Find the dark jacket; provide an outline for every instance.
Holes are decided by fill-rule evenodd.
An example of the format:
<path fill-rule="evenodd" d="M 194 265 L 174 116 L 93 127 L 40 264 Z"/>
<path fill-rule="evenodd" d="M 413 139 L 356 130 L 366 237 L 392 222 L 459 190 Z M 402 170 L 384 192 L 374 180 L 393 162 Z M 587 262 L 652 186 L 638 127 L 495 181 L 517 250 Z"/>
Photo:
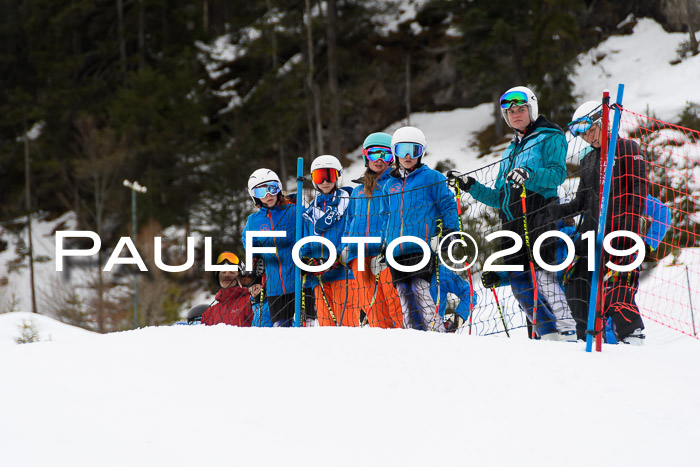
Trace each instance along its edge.
<path fill-rule="evenodd" d="M 606 223 L 606 234 L 612 231 L 627 230 L 638 233 L 640 218 L 645 210 L 647 194 L 647 185 L 646 162 L 637 143 L 626 139 L 617 139 L 616 149 Z M 581 235 L 590 230 L 597 232 L 600 207 L 600 149 L 595 149 L 581 159 L 580 180 L 576 196 L 570 203 L 550 206 L 550 211 L 557 219 L 583 214 L 577 230 Z M 579 256 L 586 256 L 586 241 L 579 239 L 576 243 L 576 251 Z"/>
<path fill-rule="evenodd" d="M 220 323 L 242 327 L 250 327 L 253 320 L 253 312 L 250 301 L 250 294 L 246 288 L 234 286 L 232 287 L 220 289 L 216 296 L 217 303 L 209 307 L 202 316 L 202 324 L 209 325 L 221 324 Z"/>

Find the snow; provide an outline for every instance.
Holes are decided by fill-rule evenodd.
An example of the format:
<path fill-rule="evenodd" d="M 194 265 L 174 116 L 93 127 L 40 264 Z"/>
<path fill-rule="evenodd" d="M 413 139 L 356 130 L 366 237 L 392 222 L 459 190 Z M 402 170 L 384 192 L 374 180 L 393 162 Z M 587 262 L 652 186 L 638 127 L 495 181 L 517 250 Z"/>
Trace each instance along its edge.
<path fill-rule="evenodd" d="M 275 329 L 219 327 L 185 326 L 150 328 L 80 339 L 35 343 L 4 348 L 0 366 L 0 400 L 4 401 L 0 440 L 4 466 L 100 466 L 283 465 L 327 466 L 386 465 L 491 465 L 586 466 L 590 465 L 687 466 L 696 464 L 697 421 L 700 414 L 700 372 L 700 343 L 690 340 L 644 347 L 606 346 L 604 354 L 587 354 L 579 344 L 426 333 L 414 331 L 335 328 Z"/>
<path fill-rule="evenodd" d="M 380 24 L 384 24 L 384 27 L 379 29 L 379 33 L 385 35 L 398 31 L 398 25 L 415 19 L 418 12 L 429 0 L 398 0 L 389 8 L 387 13 L 374 15 Z M 421 30 L 420 26 L 414 21 L 410 25 L 411 29 L 414 34 L 419 34 Z"/>
<path fill-rule="evenodd" d="M 595 100 L 600 98 L 604 89 L 609 89 L 613 101 L 616 97 L 619 82 L 625 85 L 623 106 L 639 113 L 645 113 L 648 107 L 658 119 L 675 122 L 688 101 L 700 103 L 700 94 L 697 89 L 700 78 L 700 55 L 687 58 L 674 66 L 670 63 L 678 59 L 677 48 L 688 39 L 687 33 L 668 33 L 656 22 L 647 18 L 638 19 L 632 35 L 612 36 L 597 47 L 579 56 L 580 65 L 576 67 L 574 79 L 576 95 L 580 96 L 580 101 Z"/>
<path fill-rule="evenodd" d="M 0 348 L 7 345 L 12 345 L 16 344 L 16 339 L 22 335 L 22 326 L 31 326 L 37 331 L 37 337 L 39 342 L 53 341 L 69 341 L 88 336 L 95 336 L 95 333 L 76 327 L 62 323 L 48 316 L 26 312 L 0 313 Z"/>

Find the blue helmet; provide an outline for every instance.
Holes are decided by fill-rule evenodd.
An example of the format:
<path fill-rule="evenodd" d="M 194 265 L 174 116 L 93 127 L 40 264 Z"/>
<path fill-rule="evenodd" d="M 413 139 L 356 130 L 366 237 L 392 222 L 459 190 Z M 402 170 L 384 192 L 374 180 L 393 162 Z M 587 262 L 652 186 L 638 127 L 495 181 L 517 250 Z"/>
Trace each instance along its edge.
<path fill-rule="evenodd" d="M 363 150 L 372 147 L 376 146 L 385 147 L 391 149 L 392 136 L 389 134 L 381 132 L 373 133 L 366 137 L 363 143 Z M 368 166 L 368 159 L 363 151 L 363 158 L 366 166 Z"/>
<path fill-rule="evenodd" d="M 391 144 L 392 136 L 386 133 L 379 132 L 373 133 L 366 137 L 363 143 L 363 149 L 373 146 L 380 146 L 384 147 L 391 148 Z"/>

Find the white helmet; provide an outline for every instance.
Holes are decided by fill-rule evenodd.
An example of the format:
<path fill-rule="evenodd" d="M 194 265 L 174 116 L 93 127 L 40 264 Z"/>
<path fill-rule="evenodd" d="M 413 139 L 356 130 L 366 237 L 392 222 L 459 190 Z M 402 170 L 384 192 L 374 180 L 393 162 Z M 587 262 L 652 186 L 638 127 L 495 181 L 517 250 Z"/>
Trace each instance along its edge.
<path fill-rule="evenodd" d="M 311 170 L 312 174 L 315 170 L 327 168 L 328 169 L 334 169 L 338 171 L 338 177 L 335 183 L 335 188 L 339 188 L 342 183 L 342 178 L 343 170 L 342 166 L 340 162 L 335 156 L 329 155 L 321 155 L 314 159 L 311 165 Z M 315 188 L 318 190 L 318 185 L 314 183 L 312 178 L 312 182 Z"/>
<path fill-rule="evenodd" d="M 538 103 L 537 98 L 532 90 L 523 86 L 519 86 L 508 89 L 501 97 L 500 102 L 502 103 L 504 99 L 509 93 L 516 92 L 524 93 L 526 104 L 529 110 L 529 117 L 531 122 L 536 121 L 539 115 L 538 112 Z M 501 103 L 501 113 L 507 125 L 512 128 L 507 117 L 507 108 L 503 108 Z"/>
<path fill-rule="evenodd" d="M 589 116 L 594 122 L 602 117 L 602 106 L 600 101 L 587 101 L 578 107 L 574 113 L 572 117 L 572 122 L 580 119 L 584 117 Z"/>
<path fill-rule="evenodd" d="M 277 182 L 281 186 L 282 185 L 280 180 L 276 173 L 271 170 L 265 168 L 261 168 L 254 171 L 249 178 L 248 183 L 248 190 L 249 194 L 253 200 L 257 203 L 257 199 L 254 195 L 253 188 L 259 185 L 264 183 L 273 181 Z"/>
<path fill-rule="evenodd" d="M 399 143 L 416 143 L 423 146 L 423 155 L 425 155 L 427 148 L 426 138 L 423 132 L 417 128 L 409 126 L 398 128 L 392 135 L 391 147 L 395 157 L 400 157 L 396 154 L 395 145 Z"/>

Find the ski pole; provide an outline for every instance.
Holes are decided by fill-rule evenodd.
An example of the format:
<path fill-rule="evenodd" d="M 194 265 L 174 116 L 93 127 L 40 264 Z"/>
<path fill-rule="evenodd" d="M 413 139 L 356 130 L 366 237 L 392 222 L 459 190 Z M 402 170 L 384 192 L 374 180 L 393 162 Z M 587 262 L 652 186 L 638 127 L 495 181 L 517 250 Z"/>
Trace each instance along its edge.
<path fill-rule="evenodd" d="M 438 254 L 436 254 L 435 263 L 436 261 L 436 274 L 437 296 L 436 305 L 432 322 L 431 326 L 431 330 L 435 330 L 435 324 L 437 320 L 437 316 L 439 313 L 439 309 L 441 302 L 439 270 L 439 263 Z M 438 229 L 438 251 L 440 248 L 440 240 L 442 237 L 443 228 L 443 224 L 441 218 L 436 222 Z"/>
<path fill-rule="evenodd" d="M 527 225 L 527 221 L 526 214 L 527 216 L 526 201 L 526 190 L 524 184 L 522 184 L 521 199 L 523 215 L 524 230 L 526 245 L 528 253 L 529 262 L 531 275 L 532 275 L 534 300 L 532 321 L 533 327 L 532 334 L 532 338 L 535 338 L 536 331 L 537 317 L 536 315 L 538 306 L 538 295 L 537 282 L 532 253 L 530 246 L 529 234 Z"/>
<path fill-rule="evenodd" d="M 468 334 L 471 335 L 473 318 L 474 304 L 474 291 L 471 268 L 469 267 L 467 270 L 468 280 L 470 287 L 470 301 L 469 305 L 470 309 L 468 329 L 469 329 Z M 463 226 L 461 218 L 462 211 L 461 208 L 461 190 L 459 184 L 455 184 L 456 192 L 456 200 L 458 216 L 458 223 L 460 231 L 462 231 Z"/>
<path fill-rule="evenodd" d="M 331 306 L 328 300 L 325 292 L 324 287 L 323 281 L 321 275 L 318 276 L 319 286 L 321 290 L 322 296 L 330 314 L 334 324 L 334 326 L 338 326 L 338 323 L 334 314 Z"/>
<path fill-rule="evenodd" d="M 300 326 L 304 327 L 306 326 L 305 321 L 306 321 L 305 310 L 305 296 L 304 287 L 307 275 L 306 273 L 302 275 L 301 307 L 301 313 Z"/>
<path fill-rule="evenodd" d="M 346 307 L 348 300 L 348 288 L 349 276 L 348 265 L 344 263 L 345 273 L 345 294 L 343 306 L 341 312 L 340 321 L 340 325 L 342 325 L 346 308 Z"/>
<path fill-rule="evenodd" d="M 507 337 L 510 337 L 508 329 L 503 315 L 495 288 L 496 287 L 491 287 L 497 306 L 498 311 L 506 333 Z"/>

